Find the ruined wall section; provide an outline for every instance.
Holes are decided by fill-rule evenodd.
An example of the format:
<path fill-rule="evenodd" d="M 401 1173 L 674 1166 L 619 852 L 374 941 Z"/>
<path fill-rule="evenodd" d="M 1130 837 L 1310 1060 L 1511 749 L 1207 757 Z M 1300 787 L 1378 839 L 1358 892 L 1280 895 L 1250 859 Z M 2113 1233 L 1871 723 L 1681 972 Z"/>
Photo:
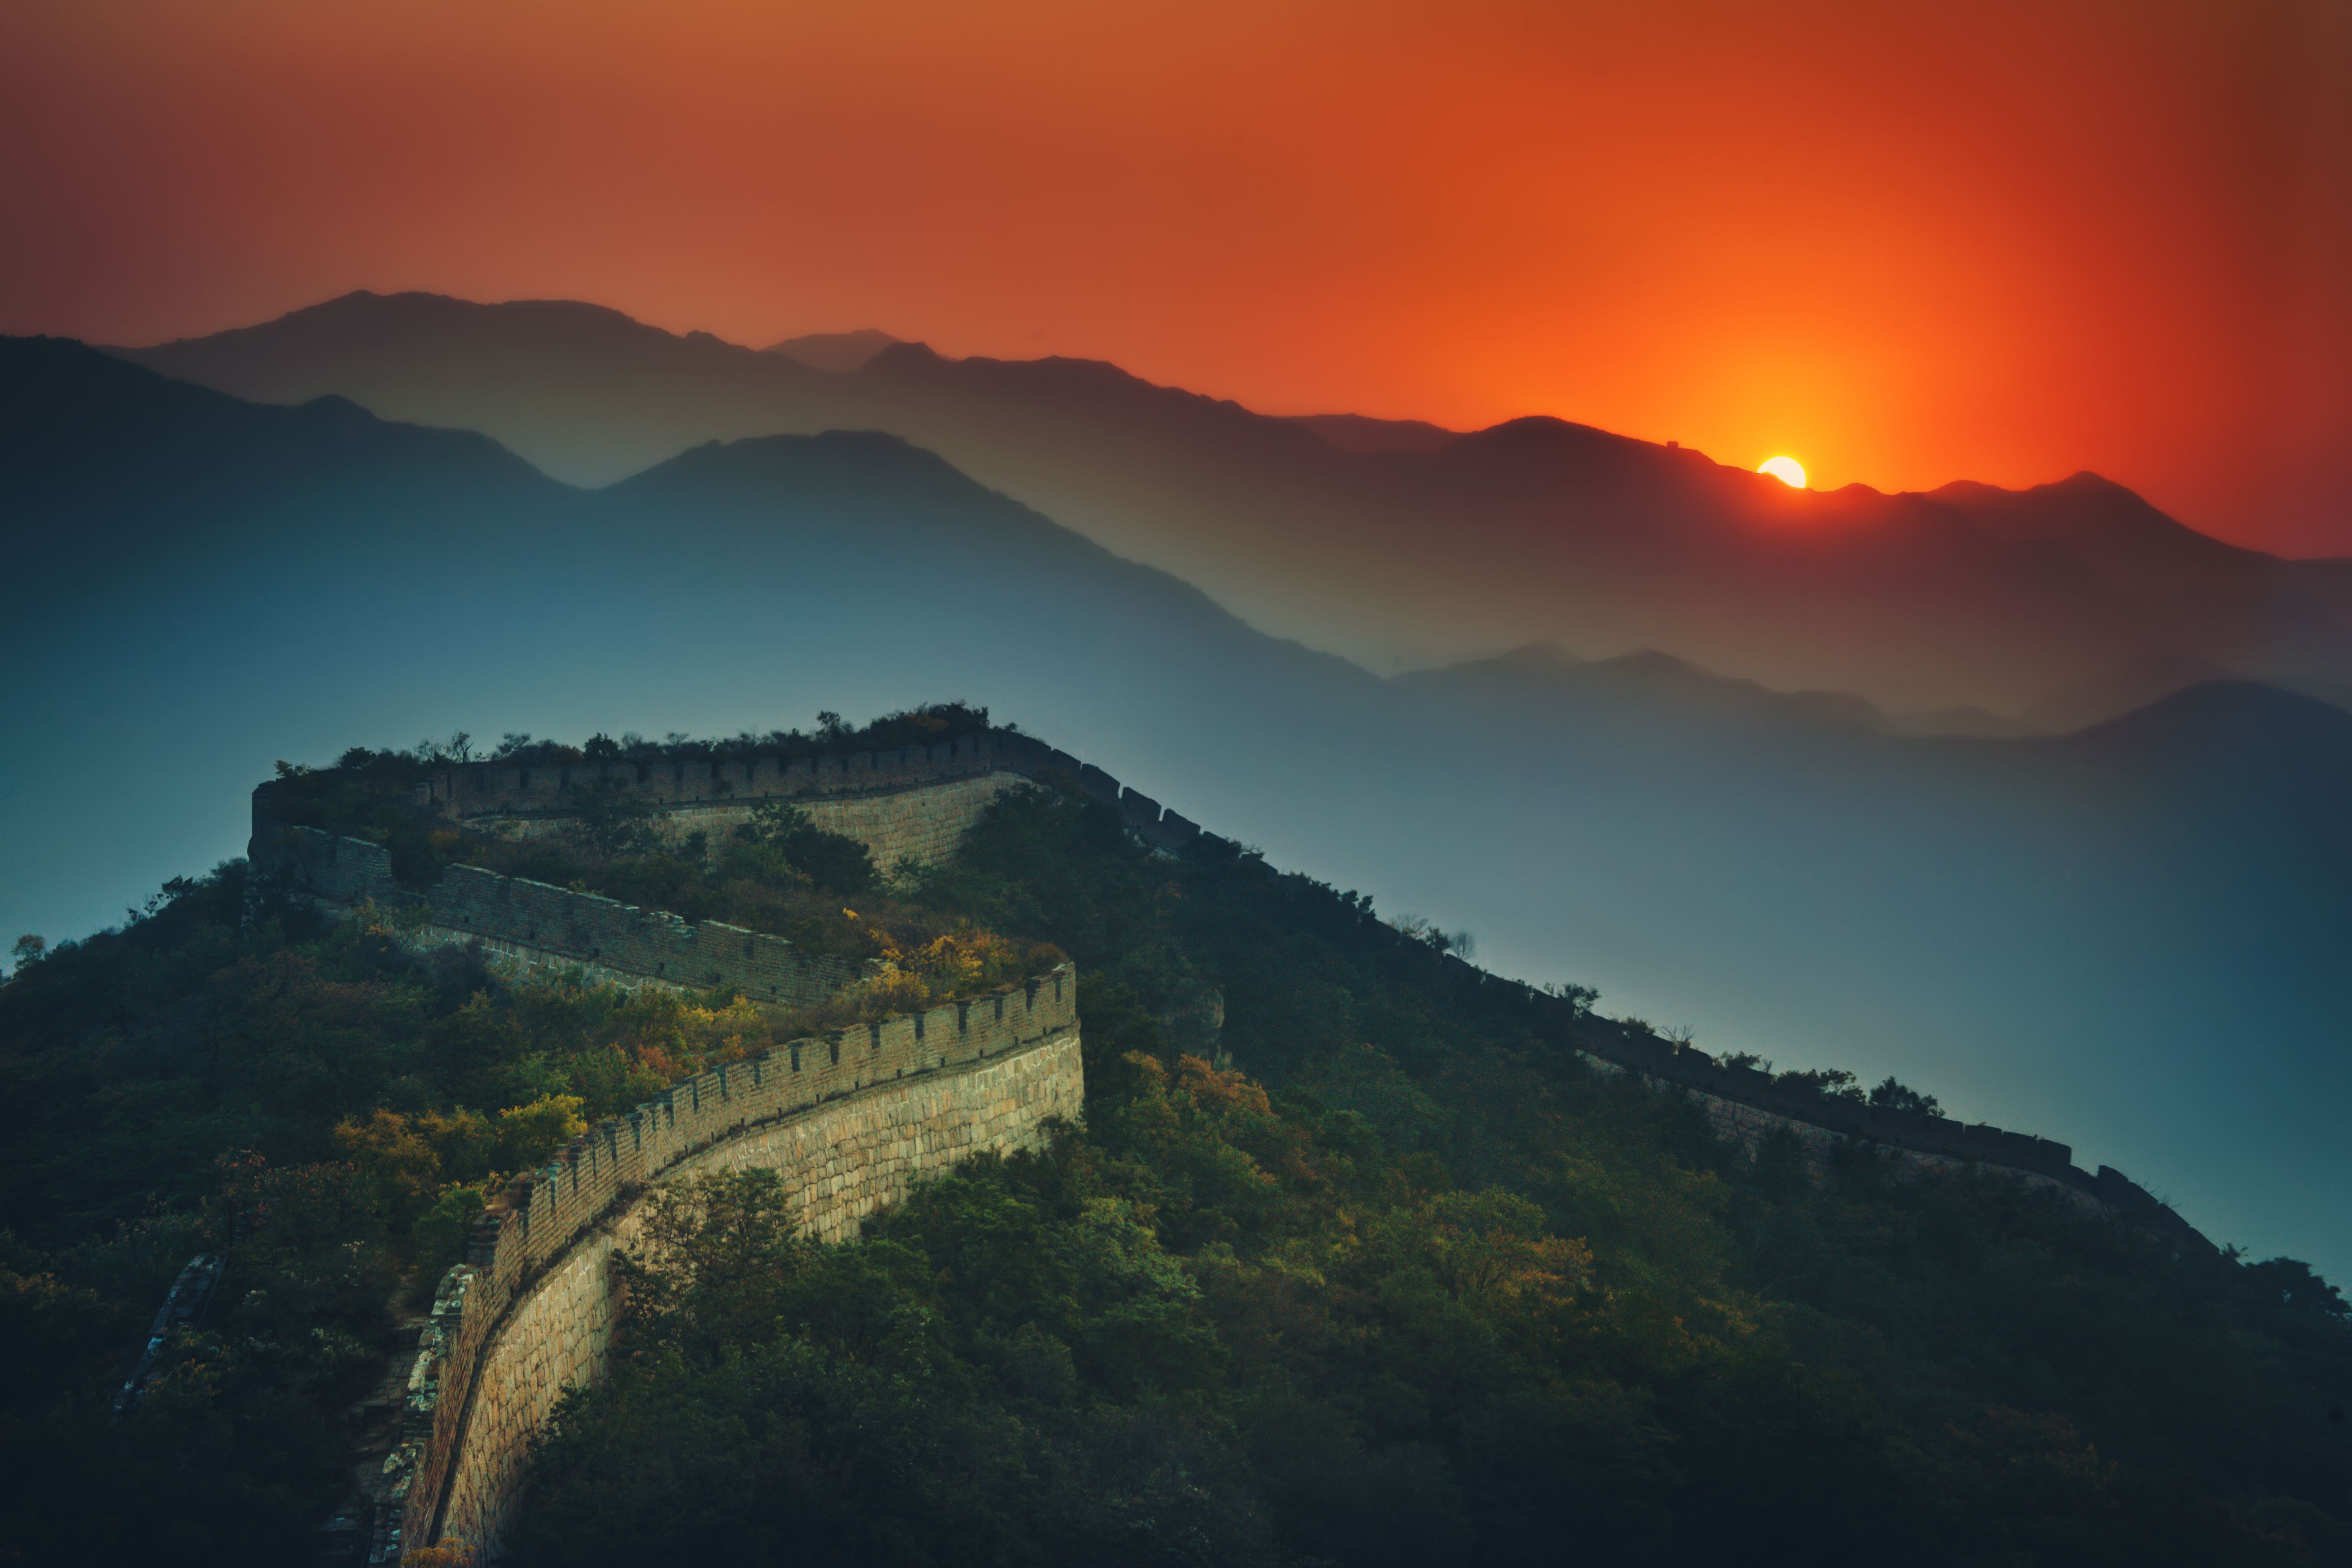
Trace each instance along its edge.
<path fill-rule="evenodd" d="M 952 857 L 964 834 L 999 795 L 1023 781 L 1022 773 L 1002 770 L 880 793 L 815 795 L 793 801 L 815 827 L 859 841 L 869 850 L 877 868 L 887 874 L 908 860 L 919 866 L 938 866 Z M 767 799 L 740 796 L 736 800 L 659 807 L 650 826 L 659 837 L 675 846 L 699 831 L 716 844 L 752 819 Z M 562 816 L 482 816 L 468 823 L 516 839 L 569 832 L 573 819 Z"/>
<path fill-rule="evenodd" d="M 674 837 L 699 829 L 719 837 L 771 800 L 788 800 L 808 812 L 814 825 L 865 842 L 880 868 L 944 862 L 993 799 L 1027 778 L 1057 777 L 1118 808 L 1131 831 L 1171 852 L 1195 841 L 1223 842 L 1095 768 L 1025 735 L 998 731 L 938 745 L 839 757 L 534 766 L 468 764 L 435 773 L 417 787 L 418 804 L 459 823 L 522 837 L 565 830 L 583 791 L 614 782 L 657 811 L 662 829 Z M 453 866 L 422 897 L 426 921 L 399 928 L 412 949 L 471 945 L 499 973 L 525 982 L 578 970 L 593 983 L 687 989 L 734 986 L 753 1001 L 791 1005 L 821 999 L 866 972 L 857 962 L 801 953 L 784 940 L 716 922 L 691 922 L 604 898 Z M 274 781 L 254 790 L 249 858 L 256 870 L 331 904 L 414 908 L 420 896 L 397 885 L 383 846 L 278 822 L 271 807 Z"/>
<path fill-rule="evenodd" d="M 679 989 L 734 988 L 754 1002 L 797 1005 L 822 1000 L 867 973 L 866 961 L 805 953 L 787 940 L 717 921 L 690 922 L 676 915 L 466 866 L 451 866 L 422 898 L 395 886 L 382 847 L 304 827 L 279 829 L 280 868 L 299 889 L 340 905 L 369 901 L 425 915 L 421 923 L 398 922 L 399 939 L 415 952 L 446 946 L 476 946 L 493 968 L 520 981 L 581 970 L 592 981 L 633 989 L 650 984 Z"/>
<path fill-rule="evenodd" d="M 589 966 L 612 973 L 624 985 L 651 981 L 694 988 L 734 987 L 754 1002 L 802 1005 L 827 997 L 866 973 L 864 961 L 804 953 L 787 940 L 717 921 L 688 922 L 678 916 L 465 866 L 452 866 L 425 897 L 432 919 L 418 940 L 426 944 L 481 942 L 488 954 L 525 973 L 561 967 Z"/>
<path fill-rule="evenodd" d="M 1703 1089 L 1685 1087 L 1641 1075 L 1656 1088 L 1677 1089 L 1702 1110 L 1717 1135 L 1740 1147 L 1752 1159 L 1773 1135 L 1785 1132 L 1803 1149 L 1811 1175 L 1817 1183 L 1830 1180 L 1837 1152 L 1855 1143 L 1875 1149 L 1898 1176 L 1956 1173 L 1973 1167 L 2000 1173 L 2031 1187 L 2055 1192 L 2069 1204 L 2085 1213 L 2103 1213 L 2110 1206 L 2086 1187 L 2040 1170 L 2006 1163 L 2000 1158 L 1969 1160 L 1947 1153 L 1925 1152 L 1893 1142 L 1832 1130 L 1819 1124 L 1824 1118 L 1814 1110 L 1812 1120 L 1772 1110 Z M 1579 1054 L 1596 1070 L 1613 1076 L 1633 1070 L 1586 1051 Z"/>
<path fill-rule="evenodd" d="M 2178 1213 L 2110 1166 L 2100 1165 L 2095 1174 L 2074 1164 L 2071 1147 L 2051 1140 L 1921 1112 L 1895 1110 L 1784 1083 L 1751 1068 L 1718 1061 L 1705 1053 L 1597 1020 L 1590 1053 L 1693 1098 L 1720 1132 L 1752 1150 L 1776 1127 L 1787 1126 L 1820 1155 L 1836 1142 L 1898 1152 L 1898 1163 L 1917 1171 L 1976 1166 L 2016 1174 L 2034 1185 L 2048 1184 L 2133 1223 L 2181 1253 L 2211 1255 L 2219 1250 Z"/>
<path fill-rule="evenodd" d="M 789 761 L 778 758 L 521 766 L 475 763 L 437 771 L 415 786 L 417 805 L 453 822 L 525 837 L 562 829 L 575 816 L 582 791 L 616 787 L 656 811 L 662 829 L 677 836 L 700 828 L 718 837 L 771 801 L 787 800 L 807 811 L 815 826 L 865 841 L 886 870 L 907 858 L 927 865 L 944 860 L 993 798 L 1024 779 L 1057 778 L 1118 809 L 1129 829 L 1156 847 L 1176 852 L 1198 840 L 1219 846 L 1225 842 L 1097 768 L 1023 733 L 996 731 L 928 747 Z M 249 861 L 263 875 L 284 875 L 317 895 L 344 902 L 396 898 L 388 858 L 380 847 L 279 823 L 271 806 L 277 781 L 267 781 L 253 791 Z"/>
<path fill-rule="evenodd" d="M 387 1465 L 399 1471 L 375 1547 L 390 1562 L 406 1545 L 460 1539 L 478 1549 L 494 1541 L 532 1436 L 563 1387 L 593 1375 L 610 1340 L 614 1310 L 605 1265 L 614 1247 L 628 1244 L 649 1186 L 709 1171 L 762 1165 L 788 1171 L 810 1232 L 830 1241 L 847 1238 L 869 1212 L 903 1195 L 912 1177 L 981 1151 L 1031 1146 L 1051 1116 L 1076 1116 L 1083 1103 L 1075 970 L 1067 964 L 1029 984 L 783 1046 L 688 1079 L 626 1115 L 594 1126 L 545 1166 L 517 1178 L 478 1223 L 467 1261 L 444 1281 L 413 1373 L 403 1444 Z"/>
<path fill-rule="evenodd" d="M 394 879 L 389 854 L 383 846 L 357 838 L 334 836 L 313 828 L 284 826 L 267 817 L 257 797 L 255 833 L 248 847 L 248 860 L 258 874 L 283 878 L 293 887 L 325 900 L 352 905 L 371 901 L 390 906 L 404 896 Z"/>

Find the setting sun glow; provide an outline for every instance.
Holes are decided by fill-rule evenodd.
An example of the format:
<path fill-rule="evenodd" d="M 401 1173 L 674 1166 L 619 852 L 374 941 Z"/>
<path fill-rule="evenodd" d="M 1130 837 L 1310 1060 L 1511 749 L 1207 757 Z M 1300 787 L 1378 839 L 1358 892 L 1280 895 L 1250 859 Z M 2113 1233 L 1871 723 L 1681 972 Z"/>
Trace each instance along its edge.
<path fill-rule="evenodd" d="M 1801 465 L 1790 457 L 1776 455 L 1759 465 L 1758 472 L 1773 476 L 1792 488 L 1804 489 L 1807 482 L 1805 471 Z"/>

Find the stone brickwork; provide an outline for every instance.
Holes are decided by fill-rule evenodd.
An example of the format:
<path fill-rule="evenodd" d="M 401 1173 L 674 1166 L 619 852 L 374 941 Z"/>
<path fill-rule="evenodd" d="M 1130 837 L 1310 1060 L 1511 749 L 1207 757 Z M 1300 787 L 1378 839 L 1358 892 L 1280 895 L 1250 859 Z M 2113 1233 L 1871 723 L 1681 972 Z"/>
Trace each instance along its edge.
<path fill-rule="evenodd" d="M 887 874 L 907 860 L 926 867 L 942 864 L 952 857 L 965 832 L 998 795 L 1021 782 L 1024 775 L 1009 771 L 997 772 L 882 795 L 818 797 L 798 802 L 815 827 L 860 841 L 867 847 L 877 868 Z M 754 806 L 683 808 L 671 816 L 680 833 L 703 828 L 716 840 L 750 817 Z"/>
<path fill-rule="evenodd" d="M 765 1167 L 791 1172 L 807 1229 L 825 1241 L 851 1240 L 866 1215 L 904 1196 L 913 1179 L 980 1151 L 1008 1152 L 1035 1144 L 1044 1114 L 1075 1114 L 1081 1094 L 1076 1037 L 1066 1034 L 1002 1061 L 879 1087 L 721 1143 L 675 1166 L 661 1184 L 716 1172 Z M 459 1450 L 447 1480 L 438 1539 L 494 1547 L 520 1481 L 530 1445 L 564 1389 L 593 1380 L 604 1366 L 620 1307 L 611 1282 L 611 1258 L 640 1245 L 648 1203 L 642 1198 L 581 1237 L 514 1305 L 483 1357 Z"/>
<path fill-rule="evenodd" d="M 1200 827 L 1096 768 L 1025 734 L 998 731 L 927 747 L 814 758 L 751 757 L 719 761 L 662 761 L 536 765 L 472 763 L 440 770 L 417 786 L 418 804 L 453 821 L 526 835 L 569 817 L 581 789 L 618 787 L 646 804 L 673 833 L 729 830 L 762 803 L 784 798 L 808 810 L 816 826 L 865 841 L 885 869 L 907 857 L 929 865 L 951 854 L 955 840 L 994 795 L 1021 779 L 1059 774 L 1087 794 L 1118 807 L 1132 830 L 1157 847 L 1174 849 L 1202 835 Z M 926 798 L 892 803 L 889 797 L 915 792 Z M 261 800 L 270 784 L 257 792 L 257 838 Z"/>
<path fill-rule="evenodd" d="M 386 1461 L 394 1503 L 382 1518 L 374 1554 L 392 1562 L 405 1544 L 460 1539 L 478 1548 L 493 1543 L 530 1441 L 563 1388 L 593 1375 L 609 1342 L 614 1312 L 606 1267 L 613 1250 L 633 1240 L 649 1188 L 701 1173 L 758 1165 L 786 1171 L 810 1231 L 830 1241 L 849 1237 L 867 1213 L 902 1195 L 912 1178 L 977 1152 L 1033 1145 L 1050 1116 L 1076 1116 L 1083 1103 L 1075 971 L 1066 965 L 1030 984 L 784 1046 L 682 1082 L 656 1101 L 591 1129 L 546 1166 L 518 1178 L 479 1222 L 467 1260 L 445 1281 L 414 1373 L 404 1445 Z"/>
<path fill-rule="evenodd" d="M 866 973 L 862 961 L 803 953 L 787 940 L 715 921 L 689 922 L 675 915 L 464 866 L 452 866 L 425 897 L 432 917 L 425 942 L 498 943 L 509 966 L 524 970 L 594 964 L 625 984 L 646 981 L 695 988 L 734 987 L 754 1002 L 796 1005 L 823 999 Z"/>
<path fill-rule="evenodd" d="M 793 802 L 817 828 L 859 841 L 868 849 L 877 868 L 889 873 L 904 862 L 933 867 L 951 858 L 966 831 L 1000 794 L 1022 781 L 1020 773 L 1000 771 L 871 795 L 814 795 Z M 698 830 L 717 843 L 751 820 L 766 800 L 744 797 L 734 801 L 658 807 L 651 825 L 658 837 L 674 845 Z M 484 816 L 470 823 L 518 839 L 568 831 L 572 818 L 555 816 Z"/>
<path fill-rule="evenodd" d="M 331 835 L 312 828 L 282 826 L 271 820 L 265 824 L 257 805 L 256 832 L 248 848 L 248 859 L 257 872 L 280 877 L 297 888 L 324 900 L 349 905 L 370 901 L 388 905 L 400 900 L 403 896 L 394 879 L 388 852 L 382 846 L 361 839 Z"/>
<path fill-rule="evenodd" d="M 446 946 L 475 946 L 493 968 L 516 980 L 542 979 L 578 970 L 593 981 L 633 989 L 650 984 L 679 989 L 734 988 L 754 1002 L 794 1005 L 822 1000 L 866 973 L 866 961 L 805 953 L 785 939 L 716 921 L 690 922 L 672 914 L 462 865 L 449 867 L 421 898 L 394 887 L 381 847 L 303 827 L 280 829 L 281 865 L 291 870 L 296 887 L 340 904 L 370 900 L 392 909 L 422 907 L 425 921 L 398 925 L 403 944 L 420 952 Z"/>

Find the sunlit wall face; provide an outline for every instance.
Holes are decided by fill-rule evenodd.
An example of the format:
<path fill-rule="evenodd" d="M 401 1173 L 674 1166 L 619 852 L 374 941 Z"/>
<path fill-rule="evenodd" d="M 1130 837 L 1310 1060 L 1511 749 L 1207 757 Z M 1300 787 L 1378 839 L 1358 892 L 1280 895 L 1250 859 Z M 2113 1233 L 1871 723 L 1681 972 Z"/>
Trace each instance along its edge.
<path fill-rule="evenodd" d="M 959 353 L 1081 353 L 1280 412 L 1345 409 L 1470 425 L 1539 411 L 1699 447 L 1744 468 L 1790 452 L 1821 487 L 1926 488 L 1959 476 L 2018 485 L 2095 468 L 2209 532 L 2294 552 L 2352 552 L 2352 21 L 2324 0 L 2157 5 L 2126 0 L 1931 8 L 1843 3 L 1570 5 L 1208 3 L 1152 10 L 1074 4 L 639 6 L 583 0 L 321 8 L 295 0 L 19 0 L 0 47 L 0 329 L 141 342 L 243 323 L 356 287 L 436 289 L 478 298 L 576 296 L 755 343 L 806 330 L 875 324 Z"/>

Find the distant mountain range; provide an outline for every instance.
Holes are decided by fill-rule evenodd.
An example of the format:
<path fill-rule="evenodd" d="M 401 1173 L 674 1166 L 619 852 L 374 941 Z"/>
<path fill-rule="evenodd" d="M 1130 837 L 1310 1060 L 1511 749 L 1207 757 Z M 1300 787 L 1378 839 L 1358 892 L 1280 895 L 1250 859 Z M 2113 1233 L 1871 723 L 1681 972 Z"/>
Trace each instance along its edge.
<path fill-rule="evenodd" d="M 1538 647 L 1390 679 L 1255 629 L 1186 582 L 1118 555 L 888 434 L 767 437 L 697 446 L 593 492 L 548 479 L 483 435 L 387 423 L 342 399 L 257 405 L 57 340 L 0 340 L 0 703 L 13 765 L 0 772 L 0 933 L 77 934 L 170 877 L 239 851 L 244 793 L 276 758 L 320 762 L 353 743 L 525 729 L 563 738 L 675 725 L 709 735 L 957 697 L 986 704 L 1276 860 L 1480 937 L 1480 959 L 1510 974 L 1600 984 L 1605 1009 L 1696 1026 L 1706 1047 L 1903 1078 L 1962 1116 L 2052 1135 L 2145 1178 L 2207 1233 L 2352 1273 L 2340 1223 L 2352 1168 L 2335 1110 L 2352 1091 L 2352 995 L 2340 982 L 2352 917 L 2352 715 L 2311 699 L 2242 682 L 2203 683 L 2108 722 L 2053 739 L 1916 738 L 1882 707 L 1834 690 L 1780 691 L 1655 652 L 1588 660 Z M 2141 532 L 2194 562 L 2205 547 L 2089 481 L 2037 497 L 1909 500 L 1989 550 L 2068 494 L 2066 559 L 2158 573 Z M 1683 473 L 1695 492 L 1746 493 L 1703 460 L 1587 433 L 1509 428 L 1451 441 L 1437 453 L 1587 450 L 1642 482 Z M 1143 388 L 1100 369 L 1085 374 L 1338 471 L 1352 459 L 1307 428 Z M 1344 1031 L 1350 1002 L 1335 994 L 1316 1007 Z M 1010 382 L 1065 371 L 994 366 Z M 654 334 L 656 356 L 701 351 Z M 950 384 L 971 372 L 917 356 Z"/>
<path fill-rule="evenodd" d="M 1591 658 L 1654 648 L 1775 688 L 1852 691 L 1927 728 L 1947 710 L 1960 731 L 1981 729 L 1974 709 L 2048 731 L 2107 718 L 2200 679 L 2254 678 L 2352 705 L 2352 561 L 2287 562 L 2200 535 L 2088 473 L 2018 493 L 1959 483 L 1927 494 L 1802 493 L 1700 455 L 1538 417 L 1467 434 L 1345 415 L 1282 418 L 1139 380 L 1109 364 L 1075 360 L 951 360 L 877 332 L 819 335 L 757 352 L 696 332 L 678 337 L 597 307 L 560 301 L 483 305 L 424 294 L 359 293 L 247 329 L 120 353 L 167 374 L 263 402 L 290 403 L 340 394 L 386 417 L 483 431 L 562 479 L 604 485 L 707 440 L 853 427 L 893 432 L 1124 555 L 1178 574 L 1255 625 L 1391 671 L 1548 642 Z"/>

